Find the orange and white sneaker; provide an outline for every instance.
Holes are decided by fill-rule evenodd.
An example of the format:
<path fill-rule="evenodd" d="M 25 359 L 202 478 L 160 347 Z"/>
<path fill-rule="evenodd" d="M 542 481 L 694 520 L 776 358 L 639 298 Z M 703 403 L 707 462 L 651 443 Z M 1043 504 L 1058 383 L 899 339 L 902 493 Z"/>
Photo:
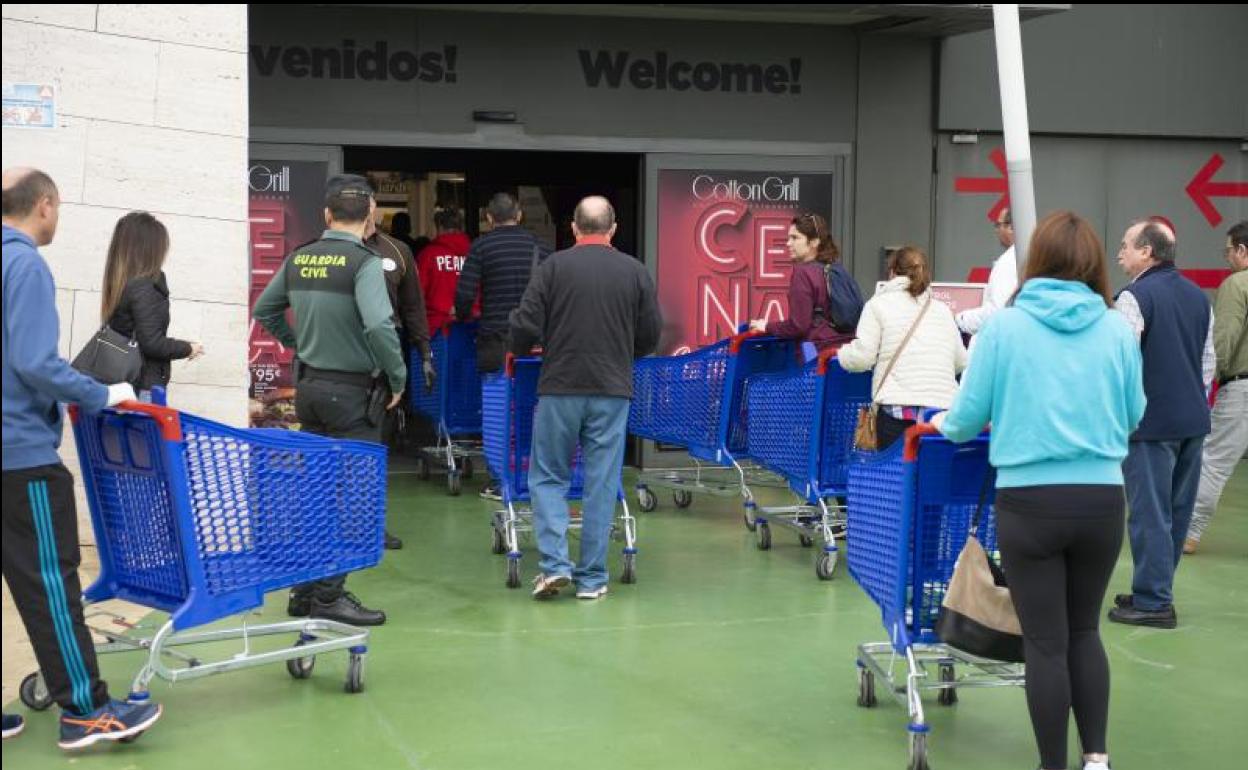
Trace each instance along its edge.
<path fill-rule="evenodd" d="M 115 700 L 111 700 L 95 711 L 83 717 L 66 712 L 60 717 L 60 739 L 57 746 L 65 750 L 75 750 L 85 748 L 101 741 L 118 741 L 129 742 L 146 730 L 160 718 L 163 710 L 159 704 L 148 702 L 134 704 Z"/>

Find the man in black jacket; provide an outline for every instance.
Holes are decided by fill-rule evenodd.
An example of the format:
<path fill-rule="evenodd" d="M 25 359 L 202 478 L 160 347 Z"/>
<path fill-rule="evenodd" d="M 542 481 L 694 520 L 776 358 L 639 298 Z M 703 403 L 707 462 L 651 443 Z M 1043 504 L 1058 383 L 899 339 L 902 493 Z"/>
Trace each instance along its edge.
<path fill-rule="evenodd" d="M 428 391 L 433 389 L 435 373 L 431 359 L 430 340 L 424 301 L 413 255 L 406 243 L 379 230 L 374 219 L 370 217 L 365 232 L 364 244 L 381 258 L 387 291 L 394 313 L 392 320 L 404 351 L 404 362 L 410 361 L 410 350 L 415 348 L 419 353 L 422 364 L 423 385 Z M 407 418 L 405 403 L 387 412 L 382 434 L 383 442 L 389 444 L 395 436 L 406 434 Z M 402 549 L 402 540 L 386 529 L 384 543 L 387 550 Z M 412 384 L 415 373 L 409 371 L 409 387 L 419 387 Z"/>
<path fill-rule="evenodd" d="M 534 508 L 534 526 L 541 555 L 541 572 L 534 581 L 534 598 L 550 598 L 575 579 L 578 599 L 599 599 L 607 592 L 607 548 L 621 472 L 632 383 L 633 359 L 654 352 L 662 325 L 653 281 L 643 265 L 632 256 L 617 251 L 609 245 L 616 230 L 615 211 L 605 198 L 594 196 L 580 201 L 572 224 L 577 246 L 551 255 L 534 273 L 519 307 L 510 316 L 511 350 L 521 355 L 540 342 L 545 348 L 534 427 L 529 482 Z M 585 468 L 580 560 L 574 569 L 568 555 L 567 536 L 569 517 L 565 495 L 571 480 L 570 460 L 579 443 Z"/>

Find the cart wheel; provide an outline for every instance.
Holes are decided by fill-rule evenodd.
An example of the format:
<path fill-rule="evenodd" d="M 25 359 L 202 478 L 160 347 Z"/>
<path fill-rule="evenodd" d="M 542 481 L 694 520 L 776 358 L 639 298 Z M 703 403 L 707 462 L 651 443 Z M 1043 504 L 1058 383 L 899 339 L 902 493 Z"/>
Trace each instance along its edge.
<path fill-rule="evenodd" d="M 875 676 L 873 672 L 864 666 L 860 665 L 858 669 L 859 691 L 857 704 L 861 707 L 866 708 L 875 708 L 878 704 L 875 691 Z"/>
<path fill-rule="evenodd" d="M 816 574 L 819 580 L 828 581 L 833 579 L 837 562 L 837 556 L 835 552 L 824 552 L 816 562 L 815 568 Z"/>
<path fill-rule="evenodd" d="M 420 457 L 417 461 L 417 474 L 420 479 L 426 481 L 430 479 L 432 475 L 432 471 L 429 463 L 426 458 Z"/>
<path fill-rule="evenodd" d="M 520 559 L 510 558 L 508 560 L 506 586 L 512 589 L 519 588 L 521 584 L 520 567 Z"/>
<path fill-rule="evenodd" d="M 472 479 L 475 470 L 472 458 L 464 457 L 461 463 L 461 468 L 462 476 L 466 479 Z"/>
<path fill-rule="evenodd" d="M 35 672 L 26 676 L 20 684 L 19 693 L 22 703 L 32 710 L 37 711 L 43 711 L 49 708 L 53 702 L 40 672 Z"/>
<path fill-rule="evenodd" d="M 458 472 L 450 472 L 447 477 L 447 490 L 449 495 L 454 496 L 460 496 L 462 489 L 462 478 Z"/>
<path fill-rule="evenodd" d="M 305 657 L 291 658 L 286 661 L 286 665 L 288 672 L 294 679 L 301 680 L 310 678 L 313 672 L 316 660 L 316 656 L 307 656 Z M 305 641 L 301 638 L 294 645 L 296 648 L 304 645 Z"/>
<path fill-rule="evenodd" d="M 940 689 L 938 697 L 938 703 L 943 706 L 952 706 L 958 702 L 958 697 L 956 689 L 952 687 Z M 952 663 L 941 663 L 939 666 L 939 681 L 943 683 L 948 682 L 952 683 L 956 681 L 956 672 Z"/>
<path fill-rule="evenodd" d="M 743 520 L 748 531 L 755 532 L 757 527 L 757 523 L 755 519 L 748 508 L 747 508 L 743 515 Z"/>
<path fill-rule="evenodd" d="M 636 554 L 630 553 L 624 555 L 624 563 L 623 572 L 621 578 L 621 582 L 625 584 L 635 584 L 637 578 L 635 564 Z"/>
<path fill-rule="evenodd" d="M 693 500 L 693 493 L 686 490 L 673 491 L 673 499 L 677 508 L 684 509 L 689 507 Z"/>
<path fill-rule="evenodd" d="M 923 733 L 912 733 L 911 736 L 909 770 L 930 770 L 930 765 L 927 756 L 927 735 Z"/>
<path fill-rule="evenodd" d="M 504 533 L 500 530 L 499 526 L 496 522 L 492 527 L 493 536 L 492 539 L 492 553 L 499 555 L 506 553 L 507 549 Z"/>
<path fill-rule="evenodd" d="M 638 497 L 638 501 L 641 511 L 648 513 L 655 511 L 658 503 L 655 495 L 648 487 L 641 487 L 637 489 Z"/>
<path fill-rule="evenodd" d="M 363 673 L 363 659 L 361 655 L 355 654 L 350 654 L 349 659 L 347 673 L 344 688 L 345 692 L 352 694 L 356 694 L 362 692 L 364 688 Z"/>
<path fill-rule="evenodd" d="M 803 548 L 809 548 L 813 546 L 814 540 L 811 536 L 803 534 L 799 534 L 799 542 Z"/>
<path fill-rule="evenodd" d="M 757 548 L 765 551 L 770 549 L 772 545 L 772 536 L 769 524 L 765 522 L 757 523 L 756 536 L 757 534 Z"/>

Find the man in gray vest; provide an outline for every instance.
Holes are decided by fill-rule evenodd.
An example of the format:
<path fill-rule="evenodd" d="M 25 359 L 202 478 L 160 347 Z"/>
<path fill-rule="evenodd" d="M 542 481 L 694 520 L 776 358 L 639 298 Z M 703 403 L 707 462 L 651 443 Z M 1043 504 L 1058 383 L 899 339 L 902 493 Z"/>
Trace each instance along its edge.
<path fill-rule="evenodd" d="M 1142 346 L 1144 385 L 1148 403 L 1145 416 L 1130 441 L 1128 457 L 1122 466 L 1130 515 L 1128 525 L 1134 565 L 1132 593 L 1118 595 L 1108 617 L 1112 622 L 1173 629 L 1178 619 L 1173 603 L 1173 582 L 1192 515 L 1200 473 L 1202 446 L 1211 426 L 1207 397 L 1215 368 L 1212 309 L 1203 292 L 1179 272 L 1175 264 L 1176 243 L 1173 231 L 1157 219 L 1133 222 L 1124 235 L 1117 260 L 1133 281 L 1116 298 L 1116 306 L 1133 328 Z"/>
<path fill-rule="evenodd" d="M 362 242 L 375 208 L 372 190 L 363 176 L 339 175 L 328 180 L 325 202 L 327 228 L 320 239 L 297 249 L 289 256 L 255 304 L 253 317 L 284 345 L 298 351 L 296 410 L 304 431 L 330 437 L 380 443 L 384 412 L 399 405 L 403 396 L 407 374 L 394 324 L 381 259 Z M 323 618 L 353 625 L 379 625 L 385 622 L 385 613 L 364 607 L 345 587 L 345 574 L 294 588 L 287 608 L 290 615 Z M 293 308 L 297 328 L 291 330 L 284 313 Z M 389 395 L 379 399 L 379 390 L 388 387 Z"/>

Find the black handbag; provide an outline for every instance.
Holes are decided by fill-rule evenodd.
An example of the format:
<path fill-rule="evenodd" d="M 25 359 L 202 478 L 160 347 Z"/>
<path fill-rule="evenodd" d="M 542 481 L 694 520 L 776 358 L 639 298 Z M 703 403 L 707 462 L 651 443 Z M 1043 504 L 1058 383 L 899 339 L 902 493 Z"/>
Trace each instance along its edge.
<path fill-rule="evenodd" d="M 137 388 L 142 373 L 143 359 L 137 341 L 121 334 L 105 324 L 83 348 L 73 360 L 72 366 L 79 371 L 106 385 L 129 383 Z"/>

